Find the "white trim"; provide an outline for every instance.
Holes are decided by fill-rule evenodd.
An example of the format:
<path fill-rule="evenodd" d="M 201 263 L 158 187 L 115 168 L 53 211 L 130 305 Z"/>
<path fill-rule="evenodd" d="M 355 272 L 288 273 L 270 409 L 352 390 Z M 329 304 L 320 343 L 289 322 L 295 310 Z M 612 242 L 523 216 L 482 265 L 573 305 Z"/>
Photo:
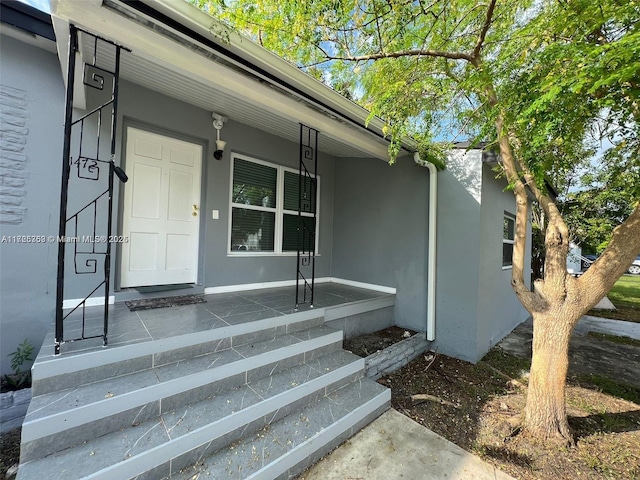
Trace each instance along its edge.
<path fill-rule="evenodd" d="M 77 299 L 69 299 L 63 300 L 63 309 L 70 309 L 75 308 L 81 304 L 84 299 L 82 297 Z M 104 301 L 105 297 L 90 297 L 86 299 L 85 306 L 89 307 L 94 306 L 102 306 L 106 303 Z M 108 304 L 115 304 L 115 296 L 109 296 Z"/>
<path fill-rule="evenodd" d="M 207 287 L 203 290 L 205 294 L 229 293 L 233 292 L 246 291 L 259 289 L 295 286 L 297 281 L 293 280 L 286 280 L 284 281 L 279 281 L 245 284 L 230 285 L 214 287 Z M 326 283 L 331 281 L 331 277 L 323 277 L 321 278 L 316 278 L 314 282 L 317 283 Z"/>
<path fill-rule="evenodd" d="M 344 279 L 333 277 L 331 277 L 331 282 L 370 290 L 377 291 L 384 293 L 392 294 L 396 294 L 396 288 L 372 284 Z"/>
<path fill-rule="evenodd" d="M 508 219 L 513 221 L 513 239 L 505 238 L 504 235 L 504 231 L 503 229 L 502 241 L 502 255 L 501 263 L 504 262 L 504 245 L 507 244 L 511 245 L 515 245 L 516 227 L 516 219 L 515 215 L 503 210 L 503 227 L 504 229 L 504 219 Z M 512 254 L 511 262 L 507 265 L 502 264 L 502 270 L 512 269 L 513 265 L 513 249 Z"/>
<path fill-rule="evenodd" d="M 265 282 L 259 283 L 230 285 L 213 287 L 207 287 L 203 290 L 205 294 L 228 293 L 268 288 L 274 288 L 292 286 L 296 285 L 296 280 L 287 280 L 283 281 Z M 314 283 L 335 283 L 391 294 L 396 294 L 395 288 L 355 281 L 332 277 L 323 277 L 314 279 Z"/>

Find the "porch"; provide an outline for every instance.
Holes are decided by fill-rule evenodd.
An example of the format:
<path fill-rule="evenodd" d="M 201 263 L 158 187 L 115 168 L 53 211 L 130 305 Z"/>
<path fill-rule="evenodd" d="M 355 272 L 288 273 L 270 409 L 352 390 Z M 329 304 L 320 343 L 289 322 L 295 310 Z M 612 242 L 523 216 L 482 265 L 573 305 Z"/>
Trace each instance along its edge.
<path fill-rule="evenodd" d="M 362 377 L 364 360 L 340 349 L 344 335 L 377 330 L 393 323 L 394 294 L 329 282 L 316 285 L 313 309 L 306 304 L 294 313 L 295 287 L 282 287 L 202 296 L 207 303 L 131 312 L 123 302 L 110 306 L 109 344 L 105 349 L 100 338 L 62 344 L 62 355 L 54 356 L 53 332 L 49 333 L 33 368 L 33 399 L 23 427 L 19 479 L 41 478 L 44 474 L 66 478 L 191 478 L 197 473 L 208 473 L 215 478 L 287 478 L 295 475 L 364 426 L 389 406 L 390 390 Z M 103 307 L 86 307 L 87 328 L 100 333 Z M 98 325 L 89 327 L 91 318 L 99 319 Z"/>

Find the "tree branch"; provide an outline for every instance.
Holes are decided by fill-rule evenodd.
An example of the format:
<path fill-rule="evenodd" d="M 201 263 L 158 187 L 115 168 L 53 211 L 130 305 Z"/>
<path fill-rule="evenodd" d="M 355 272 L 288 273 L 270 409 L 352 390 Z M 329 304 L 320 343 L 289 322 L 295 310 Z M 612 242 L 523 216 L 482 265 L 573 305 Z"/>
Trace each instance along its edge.
<path fill-rule="evenodd" d="M 531 313 L 546 309 L 546 303 L 538 296 L 528 288 L 524 280 L 524 270 L 526 243 L 526 235 L 528 211 L 528 200 L 525 186 L 519 176 L 507 136 L 502 132 L 503 124 L 502 113 L 496 119 L 496 125 L 498 133 L 498 140 L 503 166 L 509 182 L 513 185 L 516 203 L 516 224 L 512 262 L 512 286 L 516 294 L 525 308 Z"/>
<path fill-rule="evenodd" d="M 417 49 L 411 49 L 409 50 L 403 50 L 395 52 L 383 53 L 383 52 L 365 55 L 351 56 L 331 56 L 327 58 L 330 60 L 334 60 L 356 62 L 374 60 L 378 60 L 386 58 L 394 58 L 416 56 L 423 56 L 441 58 L 445 58 L 455 60 L 465 60 L 473 63 L 473 57 L 468 54 L 460 52 L 452 52 Z"/>
<path fill-rule="evenodd" d="M 615 282 L 627 269 L 633 260 L 640 252 L 636 251 L 637 241 L 640 236 L 640 201 L 629 217 L 620 225 L 614 229 L 612 237 L 607 247 L 598 259 L 593 264 L 577 281 L 577 290 L 582 293 L 584 299 L 591 309 L 603 296 L 607 294 Z"/>
<path fill-rule="evenodd" d="M 492 23 L 492 19 L 496 3 L 497 0 L 491 0 L 487 11 L 487 15 L 484 24 L 477 42 L 472 54 L 472 57 L 477 60 L 479 59 L 481 50 L 483 46 L 487 33 Z"/>

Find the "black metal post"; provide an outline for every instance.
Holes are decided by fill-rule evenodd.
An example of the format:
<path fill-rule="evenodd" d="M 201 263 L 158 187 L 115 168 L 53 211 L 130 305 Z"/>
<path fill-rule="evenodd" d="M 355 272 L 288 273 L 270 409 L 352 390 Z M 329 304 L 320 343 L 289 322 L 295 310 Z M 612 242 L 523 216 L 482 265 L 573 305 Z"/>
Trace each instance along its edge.
<path fill-rule="evenodd" d="M 300 303 L 307 303 L 313 308 L 314 302 L 315 272 L 315 246 L 317 211 L 317 145 L 318 131 L 300 123 L 300 151 L 298 193 L 298 239 L 296 285 L 296 302 L 295 309 L 297 310 Z M 313 222 L 310 227 L 304 219 L 309 215 L 303 215 L 303 211 L 312 214 Z M 313 162 L 313 174 L 308 168 L 306 160 Z M 302 282 L 303 291 L 302 302 L 300 302 L 300 295 L 299 290 Z M 309 272 L 303 273 L 302 267 L 309 267 L 311 271 L 309 276 Z M 307 302 L 307 290 L 309 290 L 309 299 Z M 312 198 L 305 198 L 303 204 L 303 197 L 308 196 Z"/>
<path fill-rule="evenodd" d="M 303 153 L 303 141 L 302 143 L 304 125 L 300 123 L 299 162 L 298 187 L 298 225 L 297 229 L 298 237 L 297 247 L 296 278 L 296 287 L 295 310 L 297 310 L 299 305 L 299 284 L 300 272 L 301 250 L 301 246 L 303 243 L 303 231 L 301 227 L 302 191 L 302 175 Z"/>
<path fill-rule="evenodd" d="M 61 187 L 58 245 L 58 258 L 56 304 L 55 343 L 54 352 L 57 356 L 60 352 L 60 346 L 63 341 L 63 314 L 65 253 L 65 248 L 64 238 L 66 233 L 68 190 L 70 167 L 71 134 L 73 115 L 73 97 L 75 73 L 75 63 L 77 47 L 77 30 L 71 23 L 70 27 L 70 36 L 67 81 L 64 129 L 63 160 Z"/>
<path fill-rule="evenodd" d="M 118 98 L 118 85 L 120 61 L 120 48 L 116 48 L 116 53 L 114 73 L 114 80 L 112 90 L 112 97 L 113 101 L 112 108 L 111 137 L 108 188 L 108 212 L 107 235 L 107 248 L 105 258 L 105 293 L 104 316 L 103 342 L 103 346 L 106 346 L 108 342 L 108 328 L 109 306 L 111 254 L 111 242 L 112 228 L 113 206 L 113 197 L 115 166 L 117 110 Z"/>
<path fill-rule="evenodd" d="M 74 273 L 78 275 L 98 273 L 99 257 L 104 255 L 104 278 L 100 280 L 77 306 L 63 315 L 66 245 L 62 240 L 58 247 L 58 274 L 55 337 L 55 355 L 59 354 L 62 343 L 101 337 L 105 347 L 108 342 L 108 331 L 113 203 L 114 175 L 126 183 L 126 174 L 115 164 L 116 152 L 118 85 L 120 67 L 121 50 L 126 48 L 70 24 L 70 45 L 65 122 L 64 154 L 60 217 L 60 240 L 66 238 L 67 224 L 71 223 L 74 233 Z M 91 60 L 82 64 L 82 87 L 103 92 L 107 80 L 112 79 L 111 98 L 73 120 L 73 99 L 76 68 L 76 54 L 78 50 L 80 34 L 93 39 L 93 53 Z M 93 199 L 68 217 L 68 206 L 72 165 L 76 166 L 74 181 L 93 182 L 97 191 Z M 104 307 L 102 333 L 96 334 L 94 330 L 87 331 L 86 302 L 104 287 Z M 111 107 L 110 146 L 109 159 L 102 158 L 100 150 L 103 115 Z M 79 315 L 81 319 L 81 331 L 79 337 L 70 339 L 64 337 L 64 321 L 73 314 Z M 84 148 L 85 126 L 92 124 L 96 127 L 95 150 Z M 82 217 L 91 219 L 90 234 L 81 236 L 79 229 Z M 72 155 L 72 137 L 76 131 L 78 135 L 73 138 L 78 141 L 77 157 Z M 108 177 L 106 188 L 100 176 L 101 168 L 106 168 Z M 112 49 L 115 60 L 109 60 L 109 55 L 98 56 L 106 49 Z M 106 236 L 97 235 L 103 232 L 106 217 Z M 107 215 L 98 221 L 98 214 Z M 103 212 L 105 200 L 107 204 L 107 211 Z M 89 243 L 90 247 L 79 247 L 83 245 Z"/>

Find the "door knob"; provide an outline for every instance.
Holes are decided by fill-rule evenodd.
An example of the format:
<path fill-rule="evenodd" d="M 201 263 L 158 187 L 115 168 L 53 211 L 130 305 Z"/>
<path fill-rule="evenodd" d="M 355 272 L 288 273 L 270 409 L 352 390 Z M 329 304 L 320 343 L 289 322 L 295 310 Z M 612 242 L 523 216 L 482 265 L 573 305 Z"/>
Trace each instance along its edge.
<path fill-rule="evenodd" d="M 198 206 L 194 204 L 195 205 L 192 205 L 193 210 L 192 215 L 193 217 L 194 215 L 194 217 L 198 215 Z"/>

